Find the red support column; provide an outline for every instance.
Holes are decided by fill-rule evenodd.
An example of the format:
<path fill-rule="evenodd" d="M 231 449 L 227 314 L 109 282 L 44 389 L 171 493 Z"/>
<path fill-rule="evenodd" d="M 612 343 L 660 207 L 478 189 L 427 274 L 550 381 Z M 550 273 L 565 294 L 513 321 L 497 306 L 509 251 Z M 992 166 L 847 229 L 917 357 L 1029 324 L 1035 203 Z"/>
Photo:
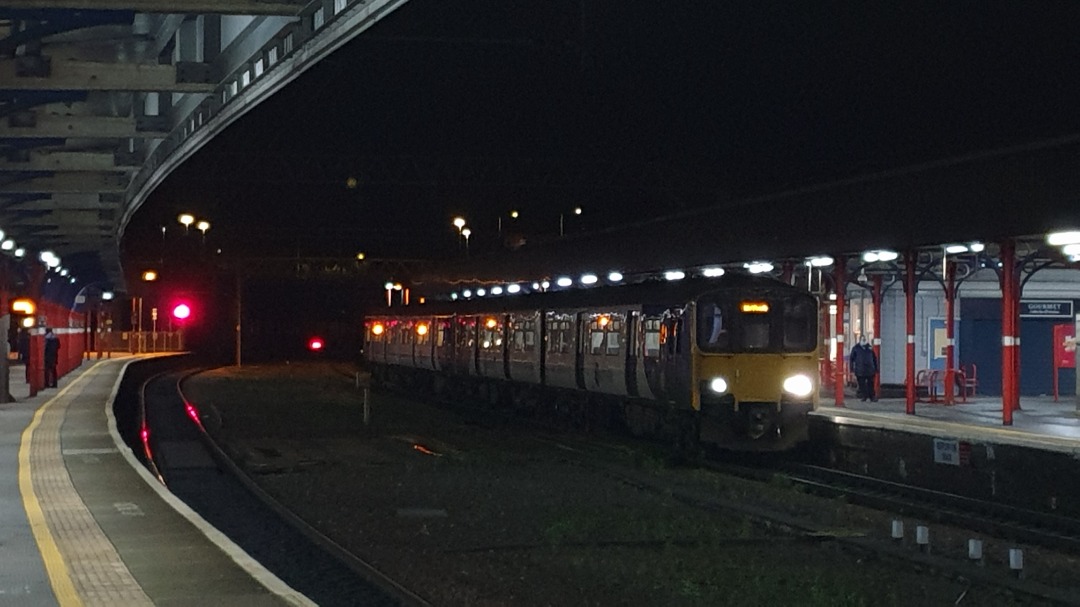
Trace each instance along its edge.
<path fill-rule="evenodd" d="M 826 297 L 820 304 L 820 338 L 825 345 L 824 349 L 824 354 L 821 358 L 821 379 L 823 388 L 831 388 L 834 376 L 832 369 L 832 362 L 829 355 L 829 348 L 831 344 L 831 336 L 832 326 L 830 322 L 831 317 L 829 312 L 831 305 Z"/>
<path fill-rule="evenodd" d="M 1015 380 L 1013 358 L 1015 347 L 1013 332 L 1013 327 L 1016 311 L 1013 306 L 1015 286 L 1015 274 L 1013 270 L 1015 265 L 1015 243 L 1011 240 L 1005 240 L 1000 247 L 1000 259 L 1002 270 L 1001 278 L 1002 288 L 1002 403 L 1003 425 L 1010 426 L 1013 422 L 1013 413 L 1011 397 Z"/>
<path fill-rule="evenodd" d="M 1012 391 L 1010 399 L 1011 407 L 1013 411 L 1021 410 L 1020 403 L 1020 388 L 1021 324 L 1019 316 L 1019 303 L 1022 295 L 1021 290 L 1020 269 L 1014 262 L 1013 267 L 1013 294 L 1010 317 L 1011 321 L 1013 342 L 1012 365 L 1013 370 Z"/>
<path fill-rule="evenodd" d="M 872 304 L 874 317 L 872 326 L 873 336 L 872 348 L 878 362 L 879 370 L 874 379 L 875 384 L 874 389 L 874 393 L 877 398 L 881 398 L 881 375 L 880 371 L 881 365 L 881 317 L 882 297 L 883 277 L 879 274 L 874 274 L 873 279 Z"/>
<path fill-rule="evenodd" d="M 956 265 L 954 260 L 946 258 L 945 263 L 946 345 L 945 369 L 943 389 L 944 405 L 955 405 L 954 393 L 955 389 L 955 362 L 954 358 L 955 352 L 954 345 L 955 341 L 954 328 L 955 321 Z"/>
<path fill-rule="evenodd" d="M 917 291 L 916 274 L 916 253 L 912 251 L 906 251 L 904 256 L 905 272 L 904 282 L 906 313 L 906 377 L 905 381 L 906 405 L 906 413 L 912 416 L 915 412 L 916 391 L 915 380 L 915 296 Z"/>
<path fill-rule="evenodd" d="M 846 295 L 846 260 L 843 256 L 836 258 L 834 270 L 834 281 L 836 296 L 836 316 L 835 321 L 836 343 L 835 378 L 835 406 L 844 407 L 844 392 L 846 381 L 846 367 L 845 363 L 846 351 L 844 344 L 844 319 Z"/>

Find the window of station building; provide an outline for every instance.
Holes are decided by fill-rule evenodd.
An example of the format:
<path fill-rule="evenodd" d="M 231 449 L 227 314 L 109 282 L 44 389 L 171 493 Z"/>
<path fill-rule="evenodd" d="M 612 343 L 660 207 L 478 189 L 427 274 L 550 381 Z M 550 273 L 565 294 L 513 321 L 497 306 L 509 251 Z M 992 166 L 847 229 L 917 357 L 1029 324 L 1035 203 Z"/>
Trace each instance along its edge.
<path fill-rule="evenodd" d="M 496 320 L 492 319 L 486 319 L 480 331 L 480 345 L 482 349 L 490 349 L 501 348 L 503 340 L 502 335 L 502 324 Z"/>

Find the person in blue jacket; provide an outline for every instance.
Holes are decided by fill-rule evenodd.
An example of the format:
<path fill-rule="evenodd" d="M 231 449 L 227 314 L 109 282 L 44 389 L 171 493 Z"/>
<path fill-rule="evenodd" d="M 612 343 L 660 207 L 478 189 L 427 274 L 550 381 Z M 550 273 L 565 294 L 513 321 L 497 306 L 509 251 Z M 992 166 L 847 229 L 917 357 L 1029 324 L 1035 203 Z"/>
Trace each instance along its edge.
<path fill-rule="evenodd" d="M 849 358 L 850 369 L 857 379 L 858 387 L 858 395 L 861 401 L 870 400 L 875 403 L 878 399 L 874 389 L 874 379 L 878 371 L 878 360 L 865 335 L 861 335 L 857 344 L 852 348 Z"/>

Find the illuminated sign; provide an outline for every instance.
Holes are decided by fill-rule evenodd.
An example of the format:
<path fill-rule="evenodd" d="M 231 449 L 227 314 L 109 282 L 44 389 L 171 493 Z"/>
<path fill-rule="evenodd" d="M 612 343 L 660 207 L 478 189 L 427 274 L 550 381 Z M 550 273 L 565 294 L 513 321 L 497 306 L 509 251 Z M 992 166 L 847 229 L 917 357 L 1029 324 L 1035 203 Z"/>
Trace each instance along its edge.
<path fill-rule="evenodd" d="M 756 301 L 744 301 L 740 303 L 740 310 L 744 313 L 765 313 L 769 312 L 769 304 L 765 302 Z"/>

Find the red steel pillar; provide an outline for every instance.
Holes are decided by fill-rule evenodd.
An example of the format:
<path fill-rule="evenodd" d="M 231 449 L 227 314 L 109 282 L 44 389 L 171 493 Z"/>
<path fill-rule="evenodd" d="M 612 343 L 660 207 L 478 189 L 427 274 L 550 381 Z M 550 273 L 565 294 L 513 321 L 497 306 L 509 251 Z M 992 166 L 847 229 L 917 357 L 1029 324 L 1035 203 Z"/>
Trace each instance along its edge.
<path fill-rule="evenodd" d="M 830 325 L 830 309 L 831 305 L 828 299 L 824 298 L 821 303 L 820 318 L 820 338 L 825 345 L 824 350 L 825 354 L 821 358 L 821 379 L 823 388 L 831 387 L 834 376 L 832 369 L 832 362 L 829 355 L 829 347 L 831 344 L 831 339 L 832 325 Z"/>
<path fill-rule="evenodd" d="M 945 263 L 946 345 L 945 369 L 943 389 L 945 405 L 955 405 L 955 398 L 954 394 L 955 388 L 955 350 L 954 346 L 955 342 L 954 328 L 955 322 L 956 270 L 956 264 L 954 260 L 946 258 Z"/>
<path fill-rule="evenodd" d="M 43 338 L 35 333 L 41 329 L 36 328 L 31 331 L 31 337 L 29 341 L 29 350 L 26 365 L 26 380 L 29 387 L 29 396 L 36 396 L 38 392 L 44 388 Z M 29 282 L 28 289 L 31 298 L 35 303 L 37 309 L 36 315 L 39 319 L 46 314 L 44 303 L 41 296 L 45 276 L 47 272 L 47 266 L 42 263 L 31 264 L 28 273 Z"/>
<path fill-rule="evenodd" d="M 916 263 L 917 257 L 915 251 L 911 250 L 904 253 L 905 274 L 904 284 L 906 311 L 906 377 L 905 381 L 906 405 L 906 413 L 912 416 L 915 412 L 916 391 L 915 378 L 915 296 L 917 291 L 916 272 Z"/>
<path fill-rule="evenodd" d="M 879 371 L 875 376 L 874 380 L 875 384 L 874 389 L 874 393 L 877 398 L 881 398 L 881 337 L 881 317 L 882 297 L 883 277 L 879 274 L 874 274 L 873 279 L 872 304 L 874 317 L 872 326 L 873 336 L 872 348 L 878 363 Z"/>
<path fill-rule="evenodd" d="M 836 338 L 835 381 L 835 406 L 844 407 L 844 392 L 846 381 L 846 368 L 845 364 L 846 350 L 844 346 L 844 321 L 846 294 L 846 259 L 841 255 L 835 260 L 834 275 L 834 282 L 836 297 L 835 303 L 836 307 L 835 328 Z"/>
<path fill-rule="evenodd" d="M 1002 292 L 1002 403 L 1003 425 L 1012 425 L 1013 421 L 1012 394 L 1014 390 L 1015 370 L 1013 359 L 1015 352 L 1014 328 L 1016 311 L 1014 306 L 1015 296 L 1015 243 L 1010 239 L 1002 242 L 1000 248 L 1000 261 L 1002 269 L 1001 280 Z"/>

